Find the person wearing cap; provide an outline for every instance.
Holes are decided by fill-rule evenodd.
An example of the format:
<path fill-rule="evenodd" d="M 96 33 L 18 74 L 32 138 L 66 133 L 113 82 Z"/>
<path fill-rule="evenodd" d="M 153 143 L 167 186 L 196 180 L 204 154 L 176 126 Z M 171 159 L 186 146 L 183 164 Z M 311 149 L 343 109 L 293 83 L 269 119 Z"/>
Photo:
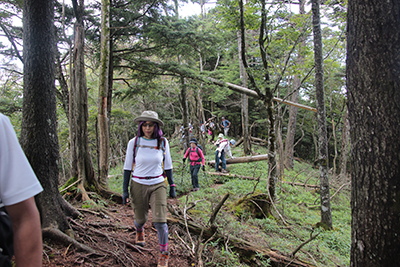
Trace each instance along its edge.
<path fill-rule="evenodd" d="M 160 127 L 165 124 L 158 118 L 158 114 L 153 111 L 143 111 L 142 115 L 134 119 L 134 122 L 139 124 L 137 136 L 129 141 L 126 154 L 124 168 L 123 197 L 123 203 L 126 204 L 131 198 L 131 203 L 134 213 L 134 222 L 136 230 L 136 244 L 140 246 L 145 246 L 145 241 L 144 226 L 148 219 L 148 213 L 150 206 L 152 211 L 152 222 L 157 230 L 160 249 L 160 255 L 158 267 L 163 267 L 168 266 L 168 229 L 166 216 L 167 212 L 167 184 L 165 183 L 164 172 L 167 177 L 170 188 L 170 196 L 175 197 L 175 184 L 173 183 L 172 166 L 173 168 L 168 140 L 164 137 Z M 128 193 L 128 187 L 131 180 L 130 197 Z"/>
<path fill-rule="evenodd" d="M 221 173 L 227 173 L 226 166 L 225 152 L 224 150 L 225 148 L 228 144 L 228 140 L 224 138 L 224 136 L 221 132 L 218 136 L 218 140 L 213 144 L 217 146 L 217 148 L 215 152 L 215 169 L 217 173 L 219 170 L 219 163 L 221 159 L 222 165 Z"/>
<path fill-rule="evenodd" d="M 199 191 L 198 173 L 201 165 L 204 172 L 205 170 L 205 160 L 204 155 L 201 148 L 198 147 L 197 140 L 196 138 L 192 138 L 189 143 L 190 143 L 190 147 L 187 150 L 185 154 L 183 159 L 183 163 L 185 163 L 186 158 L 189 157 L 190 167 L 191 179 L 193 188 L 191 191 Z"/>
<path fill-rule="evenodd" d="M 224 135 L 227 136 L 228 136 L 229 126 L 230 128 L 231 122 L 225 119 L 225 117 L 221 117 L 222 121 L 221 120 L 221 125 L 224 130 Z"/>

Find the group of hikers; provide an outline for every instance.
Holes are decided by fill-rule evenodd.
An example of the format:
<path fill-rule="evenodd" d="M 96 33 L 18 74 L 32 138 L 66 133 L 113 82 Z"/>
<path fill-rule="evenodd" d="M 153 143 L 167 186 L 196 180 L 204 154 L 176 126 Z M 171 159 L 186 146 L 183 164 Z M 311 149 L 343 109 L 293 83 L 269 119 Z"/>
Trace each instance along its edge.
<path fill-rule="evenodd" d="M 201 121 L 200 130 L 201 135 L 210 142 L 213 142 L 215 138 L 215 133 L 217 130 L 216 124 L 214 123 L 213 118 L 209 118 L 209 119 L 205 121 L 206 122 Z M 224 118 L 226 117 L 221 117 L 221 121 L 219 125 L 219 128 L 223 130 L 225 136 L 228 136 L 228 132 L 231 125 L 231 122 L 226 119 Z M 184 143 L 185 135 L 184 126 L 182 125 L 179 132 L 180 132 L 181 136 L 181 143 Z M 192 130 L 193 132 L 193 127 L 191 123 L 189 121 L 188 126 L 189 139 L 193 137 Z"/>
<path fill-rule="evenodd" d="M 140 246 L 146 246 L 146 238 L 144 227 L 149 217 L 149 210 L 152 210 L 152 222 L 157 231 L 159 246 L 159 252 L 158 267 L 164 267 L 168 266 L 169 253 L 168 249 L 167 198 L 168 194 L 172 199 L 176 196 L 172 161 L 169 142 L 163 135 L 161 128 L 164 124 L 159 118 L 157 113 L 153 111 L 143 111 L 141 115 L 135 118 L 134 122 L 138 124 L 137 135 L 128 142 L 124 166 L 122 203 L 131 205 L 134 213 L 135 243 Z M 42 241 L 40 227 L 40 216 L 33 197 L 43 190 L 19 144 L 17 138 L 8 118 L 0 114 L 0 157 L 5 160 L 0 161 L 0 199 L 5 207 L 4 211 L 0 206 L 0 224 L 7 219 L 10 229 L 12 225 L 15 238 L 14 246 L 16 266 L 42 266 Z M 198 144 L 196 138 L 192 138 L 184 156 L 183 161 L 189 158 L 193 191 L 199 191 L 198 173 L 201 167 L 205 172 L 205 159 L 202 149 Z M 216 142 L 215 159 L 216 159 L 215 170 L 219 171 L 219 161 L 223 162 L 221 172 L 227 173 L 225 153 L 231 157 L 230 144 L 234 145 L 234 140 L 228 141 L 221 132 Z M 5 255 L 5 250 L 0 242 L 1 247 L 0 260 L 1 266 L 11 266 L 12 251 Z M 225 136 L 229 130 L 230 122 L 224 122 Z M 4 232 L 0 230 L 1 240 L 6 240 L 3 236 Z M 9 263 L 3 263 L 3 259 Z M 6 210 L 9 214 L 9 220 Z"/>

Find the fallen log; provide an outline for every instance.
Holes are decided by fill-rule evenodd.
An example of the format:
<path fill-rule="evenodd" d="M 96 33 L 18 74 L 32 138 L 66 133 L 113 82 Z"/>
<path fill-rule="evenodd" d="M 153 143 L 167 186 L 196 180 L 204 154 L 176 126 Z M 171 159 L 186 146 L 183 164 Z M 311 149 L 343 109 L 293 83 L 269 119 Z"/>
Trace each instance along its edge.
<path fill-rule="evenodd" d="M 251 136 L 250 138 L 252 141 L 264 143 L 268 143 L 268 140 L 266 140 L 259 138 Z"/>
<path fill-rule="evenodd" d="M 284 183 L 294 186 L 310 187 L 311 188 L 320 188 L 320 185 L 314 185 L 303 183 L 297 183 L 293 182 L 281 181 Z"/>
<path fill-rule="evenodd" d="M 241 157 L 231 158 L 226 160 L 226 164 L 227 164 L 246 163 L 251 162 L 267 160 L 268 158 L 268 154 L 265 154 L 261 155 L 251 156 L 245 157 Z M 208 165 L 213 166 L 215 166 L 215 160 L 212 160 L 208 162 Z M 220 166 L 222 164 L 221 160 L 220 162 Z"/>
<path fill-rule="evenodd" d="M 176 224 L 189 229 L 193 234 L 200 235 L 202 232 L 203 238 L 209 238 L 215 234 L 214 240 L 220 240 L 221 244 L 225 245 L 226 240 L 229 240 L 229 246 L 232 246 L 232 250 L 238 253 L 243 261 L 247 262 L 251 265 L 257 264 L 257 260 L 261 258 L 270 259 L 271 266 L 276 267 L 314 267 L 314 265 L 286 255 L 278 251 L 267 248 L 262 248 L 247 241 L 231 236 L 227 236 L 221 233 L 217 230 L 209 228 L 205 228 L 199 225 L 192 221 L 185 221 L 181 218 L 168 216 L 167 219 L 168 223 Z"/>
<path fill-rule="evenodd" d="M 255 177 L 245 176 L 234 174 L 227 173 L 215 172 L 208 172 L 206 173 L 210 175 L 225 176 L 233 178 L 238 178 L 248 180 L 255 180 L 259 179 Z"/>

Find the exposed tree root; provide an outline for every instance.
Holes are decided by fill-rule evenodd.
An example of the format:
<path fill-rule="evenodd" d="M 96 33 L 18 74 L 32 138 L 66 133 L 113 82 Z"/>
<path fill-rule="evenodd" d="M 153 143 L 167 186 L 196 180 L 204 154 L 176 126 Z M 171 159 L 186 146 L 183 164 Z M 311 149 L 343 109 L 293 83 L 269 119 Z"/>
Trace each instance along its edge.
<path fill-rule="evenodd" d="M 65 245 L 66 246 L 72 245 L 80 251 L 84 251 L 93 254 L 100 254 L 91 248 L 78 242 L 74 239 L 69 236 L 58 229 L 48 227 L 50 228 L 46 228 L 42 229 L 42 233 L 43 237 L 49 238 L 60 243 Z"/>

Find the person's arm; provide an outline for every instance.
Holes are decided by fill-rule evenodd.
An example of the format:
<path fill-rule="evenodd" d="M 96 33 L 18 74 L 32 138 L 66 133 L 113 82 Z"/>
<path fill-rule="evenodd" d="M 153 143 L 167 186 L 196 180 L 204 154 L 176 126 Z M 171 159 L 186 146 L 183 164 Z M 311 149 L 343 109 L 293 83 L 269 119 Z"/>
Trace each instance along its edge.
<path fill-rule="evenodd" d="M 200 158 L 202 159 L 202 164 L 204 167 L 205 163 L 205 158 L 203 153 L 201 149 L 199 149 Z"/>
<path fill-rule="evenodd" d="M 11 219 L 14 237 L 14 248 L 16 267 L 37 267 L 42 266 L 42 253 L 43 249 L 42 244 L 42 234 L 40 220 L 40 216 L 33 197 L 13 205 L 6 206 L 7 211 Z"/>
<path fill-rule="evenodd" d="M 123 179 L 123 190 L 122 203 L 125 204 L 129 204 L 129 185 L 131 177 L 131 175 L 132 171 L 128 170 L 124 170 Z"/>
<path fill-rule="evenodd" d="M 230 120 L 229 122 L 228 120 L 229 123 L 227 127 L 229 128 L 231 124 Z"/>

